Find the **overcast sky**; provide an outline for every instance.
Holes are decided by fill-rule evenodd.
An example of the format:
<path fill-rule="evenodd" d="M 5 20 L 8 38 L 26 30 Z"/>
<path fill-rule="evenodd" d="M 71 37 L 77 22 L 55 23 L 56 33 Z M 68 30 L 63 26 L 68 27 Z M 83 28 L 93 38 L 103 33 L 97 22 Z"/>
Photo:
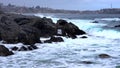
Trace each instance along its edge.
<path fill-rule="evenodd" d="M 112 3 L 113 8 L 120 8 L 120 0 L 0 0 L 0 3 L 9 4 L 9 3 L 20 6 L 32 6 L 30 7 L 38 5 L 44 7 L 48 7 L 57 9 L 61 9 L 76 10 L 95 10 L 104 8 L 108 8 L 112 7 L 110 6 Z"/>

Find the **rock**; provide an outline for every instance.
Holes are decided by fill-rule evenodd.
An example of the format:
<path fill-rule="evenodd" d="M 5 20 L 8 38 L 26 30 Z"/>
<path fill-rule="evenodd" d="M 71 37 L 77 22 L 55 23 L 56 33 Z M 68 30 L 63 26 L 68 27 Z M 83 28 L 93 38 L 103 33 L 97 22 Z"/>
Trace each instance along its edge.
<path fill-rule="evenodd" d="M 93 64 L 95 62 L 87 61 L 83 61 L 80 63 L 87 64 Z"/>
<path fill-rule="evenodd" d="M 24 25 L 30 23 L 31 19 L 30 18 L 26 18 L 24 17 L 22 18 L 15 18 L 14 21 L 19 25 Z"/>
<path fill-rule="evenodd" d="M 8 51 L 10 50 L 3 45 L 0 45 L 0 56 L 7 56 L 15 54 L 11 51 Z"/>
<path fill-rule="evenodd" d="M 63 25 L 67 24 L 69 23 L 65 20 L 64 20 L 61 19 L 57 21 L 57 24 L 60 25 L 65 26 Z"/>
<path fill-rule="evenodd" d="M 52 41 L 50 40 L 45 40 L 44 43 L 52 43 Z"/>
<path fill-rule="evenodd" d="M 21 42 L 26 45 L 34 45 L 36 43 L 41 43 L 40 38 L 39 30 L 33 27 L 29 26 L 22 26 L 22 28 L 23 32 L 19 33 L 18 38 L 19 42 Z"/>
<path fill-rule="evenodd" d="M 40 38 L 40 34 L 39 33 L 40 31 L 36 28 L 29 25 L 27 24 L 32 22 L 29 22 L 33 19 L 28 17 L 28 19 L 26 16 L 20 15 L 8 14 L 10 15 L 1 15 L 0 18 L 0 39 L 5 41 L 7 43 L 13 43 L 11 44 L 16 43 L 17 43 L 21 42 L 27 45 L 34 45 L 36 43 L 40 43 L 41 42 L 39 38 Z M 25 21 L 25 20 L 29 21 L 21 24 L 18 24 L 23 21 Z M 23 18 L 18 18 L 21 17 Z M 38 17 L 33 17 L 36 18 Z"/>
<path fill-rule="evenodd" d="M 52 37 L 49 39 L 53 42 L 63 42 L 64 40 L 60 37 Z"/>
<path fill-rule="evenodd" d="M 24 46 L 23 46 L 17 51 L 27 51 L 28 49 Z"/>
<path fill-rule="evenodd" d="M 10 48 L 14 51 L 17 51 L 18 49 L 19 48 L 15 46 L 15 47 Z"/>
<path fill-rule="evenodd" d="M 120 27 L 120 25 L 115 25 L 117 26 L 113 26 L 116 27 Z"/>
<path fill-rule="evenodd" d="M 21 30 L 18 24 L 17 24 L 8 17 L 7 16 L 3 16 L 1 17 L 0 18 L 0 33 L 1 39 L 7 42 L 8 43 L 17 43 L 18 41 L 17 40 L 17 36 Z"/>
<path fill-rule="evenodd" d="M 40 30 L 40 37 L 50 37 L 56 34 L 56 27 L 52 20 L 49 18 L 42 18 L 40 19 L 35 19 L 32 25 L 34 27 Z"/>
<path fill-rule="evenodd" d="M 34 49 L 30 46 L 28 46 L 28 50 L 32 50 Z"/>
<path fill-rule="evenodd" d="M 32 45 L 30 46 L 34 49 L 38 49 L 38 47 L 34 45 Z"/>
<path fill-rule="evenodd" d="M 84 31 L 79 29 L 77 26 L 70 22 L 69 24 L 67 21 L 63 20 L 58 20 L 56 26 L 58 30 L 61 30 L 61 36 L 66 36 L 70 37 L 74 39 L 75 38 L 77 38 L 76 35 L 82 35 L 87 33 L 85 32 Z M 59 35 L 59 32 L 57 32 L 57 35 Z"/>
<path fill-rule="evenodd" d="M 99 58 L 110 58 L 111 56 L 107 54 L 101 54 L 100 53 Z"/>
<path fill-rule="evenodd" d="M 91 23 L 100 23 L 98 21 L 94 21 Z"/>
<path fill-rule="evenodd" d="M 83 36 L 79 38 L 84 38 L 82 39 L 87 38 L 87 36 Z"/>
<path fill-rule="evenodd" d="M 51 37 L 50 40 L 43 41 L 45 42 L 43 43 L 47 43 L 58 42 L 63 42 L 64 40 L 60 37 Z"/>

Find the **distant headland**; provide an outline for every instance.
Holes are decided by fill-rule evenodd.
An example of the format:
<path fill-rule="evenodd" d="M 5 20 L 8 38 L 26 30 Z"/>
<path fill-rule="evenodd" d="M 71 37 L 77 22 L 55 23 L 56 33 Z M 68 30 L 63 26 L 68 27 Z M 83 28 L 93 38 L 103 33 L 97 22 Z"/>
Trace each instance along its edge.
<path fill-rule="evenodd" d="M 87 10 L 83 11 L 77 10 L 70 10 L 58 9 L 54 9 L 46 7 L 42 7 L 38 6 L 32 7 L 21 6 L 11 5 L 13 4 L 3 5 L 1 2 L 0 5 L 0 10 L 4 11 L 2 12 L 6 12 L 13 13 L 11 12 L 16 13 L 66 13 L 70 14 L 68 13 L 73 14 L 120 14 L 120 8 L 108 8 L 97 10 Z"/>

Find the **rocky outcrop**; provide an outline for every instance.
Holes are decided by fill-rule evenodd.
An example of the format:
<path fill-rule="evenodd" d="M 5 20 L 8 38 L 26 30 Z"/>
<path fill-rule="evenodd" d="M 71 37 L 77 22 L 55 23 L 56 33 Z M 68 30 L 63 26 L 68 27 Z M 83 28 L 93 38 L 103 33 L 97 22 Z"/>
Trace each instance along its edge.
<path fill-rule="evenodd" d="M 76 35 L 82 35 L 87 33 L 85 32 L 84 31 L 79 29 L 77 26 L 70 22 L 69 24 L 67 21 L 63 20 L 58 20 L 56 26 L 58 30 L 58 31 L 57 35 L 66 36 L 73 38 L 73 39 L 76 38 Z M 60 32 L 60 30 L 61 30 L 61 31 Z"/>
<path fill-rule="evenodd" d="M 41 18 L 33 16 L 28 16 L 13 14 L 0 14 L 0 40 L 3 40 L 7 43 L 15 43 L 22 42 L 23 44 L 30 45 L 34 45 L 36 43 L 41 43 L 40 38 L 41 37 L 51 37 L 55 35 L 66 36 L 74 39 L 75 37 L 76 39 L 76 35 L 78 35 L 87 34 L 82 30 L 80 30 L 77 26 L 70 22 L 69 24 L 66 20 L 59 20 L 58 19 L 57 24 L 53 23 L 52 19 L 48 18 Z M 52 41 L 54 42 L 53 39 Z"/>
<path fill-rule="evenodd" d="M 11 51 L 8 51 L 10 50 L 3 45 L 0 45 L 0 56 L 7 56 L 15 54 Z"/>

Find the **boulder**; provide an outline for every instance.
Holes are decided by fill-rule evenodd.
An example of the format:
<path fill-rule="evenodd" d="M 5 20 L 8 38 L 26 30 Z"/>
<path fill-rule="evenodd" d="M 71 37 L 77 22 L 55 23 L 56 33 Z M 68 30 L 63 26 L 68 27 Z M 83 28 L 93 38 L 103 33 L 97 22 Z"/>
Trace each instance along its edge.
<path fill-rule="evenodd" d="M 29 25 L 26 24 L 28 23 L 24 23 L 24 26 L 23 23 L 21 24 L 18 23 L 24 20 L 30 20 L 30 18 L 25 18 L 22 16 L 20 16 L 24 18 L 20 18 L 16 19 L 18 15 L 17 14 L 15 19 L 14 14 L 12 15 L 13 14 L 9 15 L 4 15 L 0 16 L 0 40 L 3 40 L 7 43 L 17 43 L 21 42 L 27 45 L 32 45 L 39 42 L 40 44 L 40 38 L 39 40 L 40 36 L 39 32 L 41 32 L 36 28 Z M 13 16 L 13 18 L 9 18 L 12 17 Z"/>
<path fill-rule="evenodd" d="M 48 40 L 44 41 L 44 43 L 48 43 L 57 42 L 63 42 L 64 40 L 60 37 L 52 37 Z"/>
<path fill-rule="evenodd" d="M 8 51 L 10 50 L 3 45 L 0 45 L 0 56 L 7 56 L 15 54 L 11 51 Z"/>
<path fill-rule="evenodd" d="M 56 31 L 56 27 L 52 20 L 49 18 L 42 18 L 40 19 L 35 19 L 33 23 L 32 22 L 32 26 L 40 30 L 40 37 L 49 37 L 55 35 Z"/>
<path fill-rule="evenodd" d="M 1 39 L 7 42 L 8 43 L 17 43 L 17 36 L 21 30 L 18 24 L 17 24 L 8 17 L 6 16 L 1 16 L 0 19 L 0 33 Z"/>
<path fill-rule="evenodd" d="M 84 31 L 79 29 L 77 26 L 70 22 L 69 24 L 67 21 L 63 20 L 58 20 L 56 25 L 57 29 L 61 30 L 61 36 L 66 36 L 70 37 L 74 39 L 75 38 L 77 38 L 76 35 L 82 35 L 87 33 L 85 32 Z M 59 30 L 57 34 L 58 36 L 59 34 Z"/>
<path fill-rule="evenodd" d="M 100 53 L 99 58 L 110 58 L 111 56 L 107 54 L 101 54 Z"/>
<path fill-rule="evenodd" d="M 17 51 L 18 49 L 19 48 L 15 46 L 15 47 L 10 48 L 14 51 Z"/>
<path fill-rule="evenodd" d="M 36 43 L 41 43 L 40 38 L 39 30 L 36 28 L 29 26 L 22 26 L 22 28 L 23 32 L 19 33 L 18 38 L 19 42 L 21 42 L 26 45 L 34 45 Z"/>

